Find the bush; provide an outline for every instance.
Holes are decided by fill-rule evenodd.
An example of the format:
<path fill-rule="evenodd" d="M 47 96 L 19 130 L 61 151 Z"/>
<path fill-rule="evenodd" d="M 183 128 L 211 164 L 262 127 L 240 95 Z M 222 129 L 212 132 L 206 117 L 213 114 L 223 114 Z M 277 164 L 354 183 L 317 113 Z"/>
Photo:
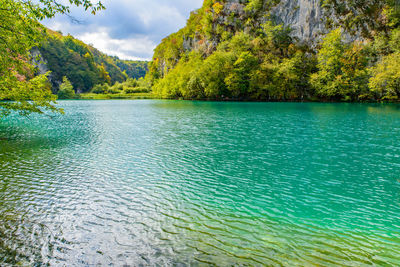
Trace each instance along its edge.
<path fill-rule="evenodd" d="M 121 93 L 121 90 L 114 88 L 116 87 L 111 87 L 107 92 L 107 93 L 112 94 L 117 94 Z"/>
<path fill-rule="evenodd" d="M 57 94 L 58 95 L 58 99 L 74 99 L 76 96 L 75 92 L 72 85 L 65 75 L 63 78 L 63 83 L 60 85 L 59 90 Z"/>
<path fill-rule="evenodd" d="M 107 93 L 109 89 L 109 85 L 107 84 L 99 84 L 95 85 L 91 91 L 92 93 L 99 94 L 103 94 Z"/>
<path fill-rule="evenodd" d="M 124 92 L 127 94 L 142 93 L 144 93 L 149 92 L 149 89 L 145 87 L 137 87 L 133 88 L 131 87 L 127 87 L 129 88 L 125 88 Z"/>
<path fill-rule="evenodd" d="M 138 87 L 139 85 L 138 81 L 136 79 L 128 78 L 124 83 L 126 86 L 131 87 Z"/>
<path fill-rule="evenodd" d="M 121 91 L 125 88 L 124 87 L 123 84 L 116 83 L 115 85 L 111 87 L 111 90 L 116 91 L 116 90 Z"/>

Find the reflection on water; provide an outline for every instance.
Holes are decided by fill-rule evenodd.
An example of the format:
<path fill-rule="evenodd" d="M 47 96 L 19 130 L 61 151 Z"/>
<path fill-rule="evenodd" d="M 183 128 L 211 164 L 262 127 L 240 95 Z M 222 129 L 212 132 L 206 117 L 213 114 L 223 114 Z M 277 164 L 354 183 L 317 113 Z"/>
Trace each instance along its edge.
<path fill-rule="evenodd" d="M 71 265 L 105 264 L 160 265 L 264 265 L 400 265 L 400 235 L 400 111 L 397 105 L 269 103 L 233 103 L 143 100 L 139 101 L 66 101 L 61 103 L 67 114 L 50 119 L 34 115 L 31 119 L 11 117 L 0 125 L 0 259 L 5 263 Z"/>

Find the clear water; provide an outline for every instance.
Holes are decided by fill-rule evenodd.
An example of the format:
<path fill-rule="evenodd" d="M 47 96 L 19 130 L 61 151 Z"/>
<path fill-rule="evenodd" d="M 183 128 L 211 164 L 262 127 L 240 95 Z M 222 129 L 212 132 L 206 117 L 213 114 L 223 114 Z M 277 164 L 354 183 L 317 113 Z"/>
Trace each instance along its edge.
<path fill-rule="evenodd" d="M 66 116 L 33 116 L 29 119 L 13 116 L 0 123 L 0 262 L 12 264 L 90 265 L 95 264 L 138 265 L 239 265 L 330 266 L 335 265 L 358 266 L 400 266 L 400 105 L 289 103 L 231 103 L 142 100 L 138 101 L 62 101 Z"/>

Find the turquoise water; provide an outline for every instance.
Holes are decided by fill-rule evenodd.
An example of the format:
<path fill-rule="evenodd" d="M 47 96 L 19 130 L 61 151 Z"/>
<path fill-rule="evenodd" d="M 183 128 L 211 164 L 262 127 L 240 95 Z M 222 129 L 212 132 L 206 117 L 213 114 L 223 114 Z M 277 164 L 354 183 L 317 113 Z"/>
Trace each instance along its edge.
<path fill-rule="evenodd" d="M 137 101 L 65 101 L 60 104 L 67 111 L 65 116 L 33 116 L 29 118 L 11 117 L 0 124 L 0 263 L 68 265 L 114 264 L 149 265 L 220 265 L 331 266 L 335 265 L 358 266 L 400 266 L 400 105 L 293 103 L 231 103 L 141 100 Z"/>

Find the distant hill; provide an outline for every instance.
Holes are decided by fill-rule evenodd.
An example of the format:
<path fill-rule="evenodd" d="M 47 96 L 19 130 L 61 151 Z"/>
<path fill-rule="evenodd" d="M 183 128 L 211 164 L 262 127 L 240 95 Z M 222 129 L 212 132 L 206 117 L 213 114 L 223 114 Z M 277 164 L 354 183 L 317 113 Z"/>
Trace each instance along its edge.
<path fill-rule="evenodd" d="M 138 61 L 122 60 L 114 56 L 109 56 L 101 52 L 95 48 L 77 39 L 70 35 L 64 36 L 59 32 L 48 30 L 46 37 L 40 48 L 35 49 L 34 53 L 41 57 L 38 64 L 41 72 L 51 71 L 50 79 L 55 93 L 62 81 L 63 76 L 66 76 L 71 82 L 76 92 L 80 93 L 90 91 L 95 85 L 107 83 L 111 85 L 117 82 L 122 82 L 129 78 L 133 78 L 138 79 L 146 75 L 148 62 L 144 61 Z"/>

